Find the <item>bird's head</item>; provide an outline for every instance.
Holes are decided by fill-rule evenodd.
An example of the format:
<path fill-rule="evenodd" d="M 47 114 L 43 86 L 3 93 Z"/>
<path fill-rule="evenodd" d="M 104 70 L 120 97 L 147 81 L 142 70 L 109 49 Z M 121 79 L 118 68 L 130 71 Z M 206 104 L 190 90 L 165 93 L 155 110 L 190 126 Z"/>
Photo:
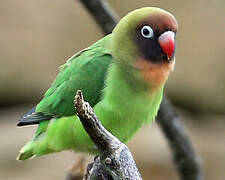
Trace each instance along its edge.
<path fill-rule="evenodd" d="M 116 62 L 122 65 L 122 67 L 132 67 L 137 70 L 144 80 L 154 86 L 158 86 L 164 83 L 167 79 L 170 71 L 173 69 L 175 61 L 174 61 L 176 41 L 175 42 L 178 25 L 176 20 L 174 16 L 168 12 L 159 8 L 153 7 L 146 7 L 144 8 L 138 9 L 131 12 L 120 20 L 120 21 L 113 31 L 112 46 L 112 53 L 116 60 Z"/>

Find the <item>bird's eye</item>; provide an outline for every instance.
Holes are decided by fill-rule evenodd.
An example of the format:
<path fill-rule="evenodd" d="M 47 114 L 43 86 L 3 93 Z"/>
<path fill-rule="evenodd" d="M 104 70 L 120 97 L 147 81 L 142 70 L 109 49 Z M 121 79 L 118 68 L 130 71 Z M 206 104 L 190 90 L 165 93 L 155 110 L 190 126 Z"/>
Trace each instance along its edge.
<path fill-rule="evenodd" d="M 154 35 L 153 31 L 151 27 L 147 25 L 146 25 L 142 27 L 141 32 L 142 36 L 146 38 L 150 38 L 154 36 Z"/>

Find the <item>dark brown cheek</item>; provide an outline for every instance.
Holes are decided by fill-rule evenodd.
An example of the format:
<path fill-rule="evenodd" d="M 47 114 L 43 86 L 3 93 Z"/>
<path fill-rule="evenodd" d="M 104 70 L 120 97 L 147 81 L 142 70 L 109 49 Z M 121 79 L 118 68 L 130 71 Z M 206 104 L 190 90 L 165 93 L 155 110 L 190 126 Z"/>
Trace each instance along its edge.
<path fill-rule="evenodd" d="M 147 60 L 148 61 L 155 63 L 158 63 L 163 62 L 166 57 L 164 57 L 164 55 L 158 42 L 157 38 L 154 37 L 150 38 L 145 38 L 140 35 L 137 35 L 136 42 L 139 52 L 139 56 L 140 56 Z"/>

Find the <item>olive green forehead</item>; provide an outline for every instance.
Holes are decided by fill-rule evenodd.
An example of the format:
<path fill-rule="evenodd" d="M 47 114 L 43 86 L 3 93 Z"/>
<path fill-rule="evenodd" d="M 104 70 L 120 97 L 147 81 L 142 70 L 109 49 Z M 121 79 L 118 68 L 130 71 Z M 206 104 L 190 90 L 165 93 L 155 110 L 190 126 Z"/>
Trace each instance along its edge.
<path fill-rule="evenodd" d="M 139 29 L 144 25 L 149 25 L 152 27 L 153 31 L 157 31 L 162 32 L 168 30 L 170 30 L 176 32 L 178 27 L 177 22 L 174 16 L 168 12 L 162 9 L 154 7 L 147 7 L 143 8 L 137 9 L 129 13 L 129 14 L 122 18 L 118 25 L 118 27 L 114 30 L 117 31 L 123 29 L 130 30 Z"/>

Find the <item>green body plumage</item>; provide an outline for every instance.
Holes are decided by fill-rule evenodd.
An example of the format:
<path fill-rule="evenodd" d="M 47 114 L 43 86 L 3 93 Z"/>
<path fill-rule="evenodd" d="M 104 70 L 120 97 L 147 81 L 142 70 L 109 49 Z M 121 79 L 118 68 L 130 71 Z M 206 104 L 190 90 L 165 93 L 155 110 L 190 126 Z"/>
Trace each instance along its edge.
<path fill-rule="evenodd" d="M 36 106 L 36 111 L 47 115 L 54 116 L 50 120 L 40 121 L 39 126 L 33 139 L 22 148 L 18 157 L 19 160 L 24 160 L 33 156 L 38 156 L 52 152 L 56 152 L 68 149 L 83 152 L 95 153 L 94 145 L 83 128 L 81 123 L 76 115 L 74 108 L 73 102 L 76 91 L 80 89 L 83 93 L 85 98 L 94 108 L 95 113 L 101 121 L 104 127 L 117 137 L 123 142 L 127 142 L 142 125 L 146 122 L 151 122 L 156 116 L 162 97 L 164 82 L 154 87 L 152 82 L 148 82 L 142 77 L 142 72 L 133 65 L 138 56 L 137 49 L 132 44 L 132 40 L 128 38 L 126 42 L 125 46 L 130 48 L 124 52 L 123 48 L 118 51 L 118 41 L 124 30 L 125 19 L 123 23 L 116 27 L 113 33 L 105 37 L 86 49 L 76 54 L 72 57 L 60 68 L 60 72 L 40 103 Z M 148 12 L 159 11 L 163 11 L 157 8 L 147 8 L 140 13 L 137 17 L 141 20 Z"/>

